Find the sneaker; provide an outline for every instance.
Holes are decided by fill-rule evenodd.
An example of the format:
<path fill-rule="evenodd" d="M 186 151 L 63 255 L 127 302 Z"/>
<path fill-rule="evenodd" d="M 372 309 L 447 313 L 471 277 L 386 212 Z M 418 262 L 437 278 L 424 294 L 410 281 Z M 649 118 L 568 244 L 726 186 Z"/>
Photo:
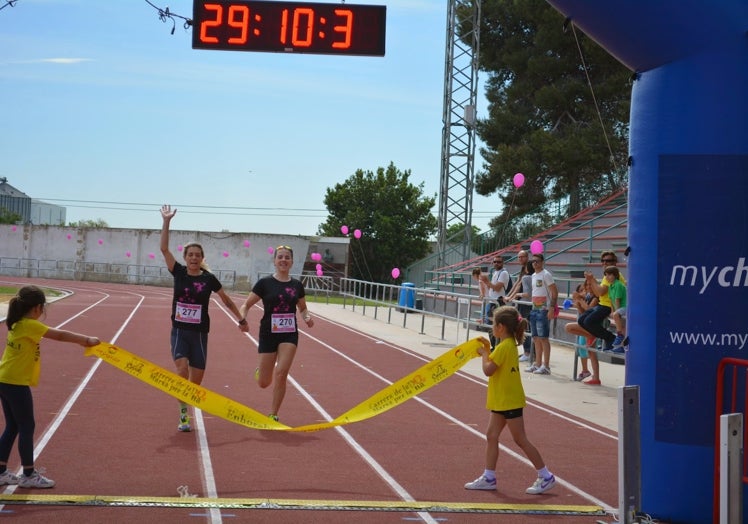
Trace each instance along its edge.
<path fill-rule="evenodd" d="M 599 386 L 601 385 L 601 381 L 598 379 L 590 379 L 583 382 L 584 384 L 594 386 Z"/>
<path fill-rule="evenodd" d="M 524 354 L 519 357 L 519 362 L 525 362 L 529 361 L 530 357 L 528 356 L 530 355 Z"/>
<path fill-rule="evenodd" d="M 483 474 L 480 477 L 473 481 L 469 482 L 464 485 L 465 489 L 472 490 L 495 490 L 497 485 L 495 478 L 491 480 L 487 479 Z"/>
<path fill-rule="evenodd" d="M 276 422 L 280 421 L 279 420 L 279 417 L 275 414 L 269 414 L 268 417 L 272 420 Z"/>
<path fill-rule="evenodd" d="M 538 369 L 540 368 L 534 364 L 532 364 L 524 370 L 527 372 L 532 373 L 533 373 Z"/>
<path fill-rule="evenodd" d="M 19 483 L 19 477 L 11 472 L 12 471 L 5 469 L 7 470 L 0 475 L 0 486 L 7 485 L 14 485 Z"/>
<path fill-rule="evenodd" d="M 612 353 L 619 354 L 624 354 L 626 351 L 625 346 L 620 346 L 618 347 L 614 347 L 611 351 Z"/>
<path fill-rule="evenodd" d="M 183 432 L 190 432 L 191 430 L 190 419 L 187 413 L 187 409 L 181 411 L 179 422 L 180 420 L 178 427 L 178 431 Z"/>
<path fill-rule="evenodd" d="M 615 338 L 612 343 L 613 349 L 624 346 L 623 345 L 624 337 L 622 334 L 618 334 Z"/>
<path fill-rule="evenodd" d="M 544 365 L 542 365 L 534 371 L 533 370 L 533 374 L 544 375 L 550 375 L 551 373 L 550 368 L 549 368 Z"/>
<path fill-rule="evenodd" d="M 51 488 L 55 485 L 55 481 L 52 480 L 41 475 L 38 471 L 34 470 L 30 476 L 23 475 L 18 478 L 18 486 L 21 488 Z"/>
<path fill-rule="evenodd" d="M 587 378 L 591 376 L 591 372 L 587 371 L 583 371 L 579 373 L 576 378 L 576 381 L 582 381 Z"/>
<path fill-rule="evenodd" d="M 526 489 L 526 494 L 541 494 L 546 492 L 553 488 L 556 484 L 555 477 L 552 475 L 549 479 L 545 479 L 541 477 L 537 478 L 533 485 Z"/>

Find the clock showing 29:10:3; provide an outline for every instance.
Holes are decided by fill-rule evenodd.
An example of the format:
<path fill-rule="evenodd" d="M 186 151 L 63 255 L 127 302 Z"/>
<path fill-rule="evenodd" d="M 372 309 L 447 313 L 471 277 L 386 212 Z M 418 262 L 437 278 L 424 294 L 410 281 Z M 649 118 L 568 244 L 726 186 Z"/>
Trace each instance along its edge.
<path fill-rule="evenodd" d="M 192 49 L 199 49 L 304 53 L 342 55 L 385 56 L 386 6 L 257 0 L 237 1 L 213 0 L 193 0 L 193 28 Z"/>

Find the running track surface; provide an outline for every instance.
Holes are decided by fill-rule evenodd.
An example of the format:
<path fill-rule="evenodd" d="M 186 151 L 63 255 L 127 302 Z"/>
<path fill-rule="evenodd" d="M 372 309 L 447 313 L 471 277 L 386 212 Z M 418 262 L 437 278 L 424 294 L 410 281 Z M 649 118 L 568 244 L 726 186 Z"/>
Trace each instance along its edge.
<path fill-rule="evenodd" d="M 617 506 L 617 436 L 608 430 L 532 402 L 525 410 L 526 431 L 561 483 L 544 496 L 524 494 L 536 473 L 506 432 L 502 435 L 497 492 L 467 491 L 462 486 L 483 472 L 485 451 L 484 434 L 488 416 L 485 406 L 486 380 L 459 372 L 418 397 L 367 421 L 312 433 L 290 433 L 249 429 L 206 414 L 196 414 L 191 433 L 177 433 L 178 401 L 99 360 L 84 356 L 81 346 L 46 340 L 42 341 L 42 374 L 39 386 L 34 389 L 37 463 L 58 484 L 51 490 L 27 490 L 8 486 L 2 494 L 48 496 L 58 503 L 81 496 L 151 499 L 157 497 L 179 497 L 179 486 L 200 497 L 228 499 L 297 499 L 305 501 L 405 501 L 455 503 L 471 507 L 477 504 L 528 504 L 541 511 L 545 505 Z M 285 425 L 296 426 L 332 419 L 427 362 L 420 354 L 316 315 L 314 328 L 303 328 L 280 419 Z M 316 509 L 317 503 L 304 502 L 301 509 L 218 508 L 13 504 L 0 505 L 0 518 L 8 521 L 179 523 L 290 522 L 365 523 L 440 522 L 593 523 L 606 517 L 585 515 L 511 514 Z M 46 324 L 97 336 L 173 371 L 169 348 L 171 289 L 102 283 L 2 278 L 2 285 L 30 283 L 72 291 L 71 295 L 48 306 Z M 203 386 L 264 413 L 270 405 L 271 388 L 261 391 L 252 378 L 257 359 L 255 338 L 262 310 L 256 306 L 249 312 L 250 337 L 240 333 L 231 315 L 219 301 L 212 301 L 208 364 Z M 16 447 L 8 464 L 13 471 L 19 467 Z M 232 295 L 239 305 L 244 297 Z"/>

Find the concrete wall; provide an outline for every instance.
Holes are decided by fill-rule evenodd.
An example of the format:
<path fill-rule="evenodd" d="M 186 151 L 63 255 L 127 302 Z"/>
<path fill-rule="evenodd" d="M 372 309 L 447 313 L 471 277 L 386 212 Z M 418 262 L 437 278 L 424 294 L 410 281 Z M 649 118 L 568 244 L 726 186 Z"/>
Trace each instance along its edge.
<path fill-rule="evenodd" d="M 159 248 L 160 230 L 97 228 L 75 228 L 60 226 L 0 225 L 0 275 L 42 278 L 163 285 L 171 285 L 172 279 L 166 268 Z M 198 232 L 194 231 L 172 230 L 170 234 L 170 248 L 178 260 L 182 260 L 180 246 L 194 241 L 203 245 L 207 264 L 227 288 L 247 291 L 260 276 L 273 272 L 272 257 L 267 248 L 283 245 L 291 246 L 294 251 L 295 259 L 291 274 L 300 275 L 304 262 L 309 259 L 310 237 L 248 233 Z"/>

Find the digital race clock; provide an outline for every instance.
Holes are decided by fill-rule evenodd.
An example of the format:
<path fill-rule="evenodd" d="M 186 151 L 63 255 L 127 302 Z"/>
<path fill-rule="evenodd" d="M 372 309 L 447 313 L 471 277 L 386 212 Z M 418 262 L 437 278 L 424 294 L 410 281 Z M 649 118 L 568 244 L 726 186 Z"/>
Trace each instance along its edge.
<path fill-rule="evenodd" d="M 347 55 L 384 56 L 385 46 L 386 6 L 278 1 L 227 1 L 193 0 L 193 27 L 192 48 L 199 49 L 303 53 Z"/>

